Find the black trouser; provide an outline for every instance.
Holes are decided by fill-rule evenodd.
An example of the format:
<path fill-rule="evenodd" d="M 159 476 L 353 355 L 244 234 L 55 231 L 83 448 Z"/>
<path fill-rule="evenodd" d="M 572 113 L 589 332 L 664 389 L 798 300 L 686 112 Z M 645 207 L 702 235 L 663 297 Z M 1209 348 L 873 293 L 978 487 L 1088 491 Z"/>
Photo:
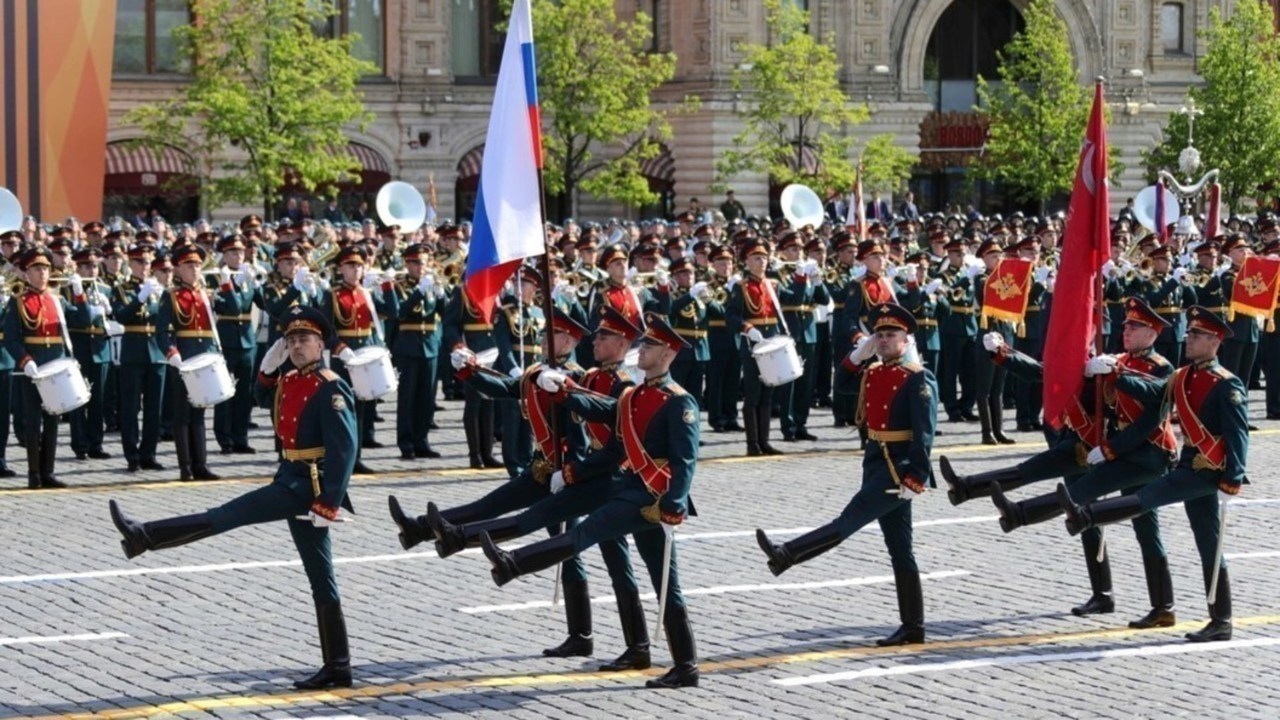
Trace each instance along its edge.
<path fill-rule="evenodd" d="M 1244 342 L 1232 339 L 1226 339 L 1222 343 L 1219 354 L 1219 361 L 1223 367 L 1241 379 L 1247 393 L 1259 345 L 1254 342 Z"/>
<path fill-rule="evenodd" d="M 708 421 L 713 428 L 721 428 L 736 422 L 738 417 L 739 384 L 741 376 L 741 362 L 737 349 L 730 349 L 719 355 L 713 353 L 707 369 L 707 383 L 706 394 L 708 414 Z"/>
<path fill-rule="evenodd" d="M 90 387 L 90 398 L 88 403 L 70 414 L 70 431 L 72 451 L 78 455 L 93 451 L 101 451 L 103 446 L 104 426 L 104 407 L 106 396 L 106 382 L 108 363 L 93 362 L 86 357 L 77 357 L 81 373 Z"/>
<path fill-rule="evenodd" d="M 677 360 L 672 363 L 670 370 L 672 380 L 698 401 L 700 407 L 706 407 L 702 397 L 703 384 L 706 361 L 688 360 Z"/>
<path fill-rule="evenodd" d="M 815 362 L 815 345 L 798 340 L 795 346 L 802 363 L 803 371 L 800 377 L 780 388 L 778 394 L 782 396 L 781 428 L 784 436 L 791 435 L 802 430 L 806 430 L 814 391 L 815 375 L 821 366 Z"/>
<path fill-rule="evenodd" d="M 815 399 L 830 399 L 832 394 L 833 350 L 830 334 L 830 322 L 822 322 L 817 324 L 817 340 L 814 347 L 813 363 L 810 367 L 806 367 L 805 374 L 814 373 L 813 394 Z"/>
<path fill-rule="evenodd" d="M 1262 367 L 1266 378 L 1265 387 L 1266 411 L 1267 417 L 1280 416 L 1280 332 L 1263 334 L 1260 343 L 1260 351 Z"/>
<path fill-rule="evenodd" d="M 0 468 L 7 468 L 7 462 L 5 458 L 5 450 L 9 442 L 11 419 L 11 405 L 16 394 L 13 390 L 13 370 L 0 370 Z"/>
<path fill-rule="evenodd" d="M 207 435 L 206 408 L 193 406 L 178 370 L 170 367 L 167 384 L 169 388 L 170 405 L 173 413 L 173 431 L 180 469 L 203 470 L 207 469 Z"/>
<path fill-rule="evenodd" d="M 35 483 L 53 476 L 53 459 L 56 455 L 57 431 L 58 417 L 44 412 L 40 396 L 35 384 L 23 374 L 17 376 L 22 397 L 23 427 L 25 434 L 24 440 L 28 462 L 28 478 Z"/>
<path fill-rule="evenodd" d="M 396 442 L 401 452 L 407 454 L 430 449 L 428 440 L 429 424 L 434 415 L 434 403 L 436 379 L 437 358 L 393 356 L 392 359 L 399 375 L 399 383 L 396 396 L 397 401 L 396 418 Z"/>
<path fill-rule="evenodd" d="M 103 420 L 106 428 L 118 428 L 119 422 L 120 393 L 119 388 L 119 366 L 108 361 L 106 368 L 106 377 L 104 386 L 105 390 L 103 397 Z M 120 338 L 114 338 L 111 342 L 118 342 Z M 117 353 L 112 354 L 118 357 Z"/>
<path fill-rule="evenodd" d="M 160 434 L 160 417 L 166 379 L 166 366 L 161 364 L 121 364 L 119 368 L 120 406 L 120 424 L 121 440 L 125 457 L 128 462 L 154 461 Z M 141 409 L 141 436 L 139 432 L 139 413 Z"/>
<path fill-rule="evenodd" d="M 1014 375 L 1011 379 L 1015 394 L 1016 422 L 1018 426 L 1032 425 L 1038 422 L 1042 407 L 1043 395 L 1043 384 L 1039 382 L 1029 382 Z M 1037 360 L 1041 360 L 1041 341 L 1037 339 L 1033 340 L 1020 338 L 1015 341 L 1015 349 Z"/>
<path fill-rule="evenodd" d="M 254 350 L 234 349 L 225 349 L 223 353 L 230 374 L 235 384 L 234 396 L 214 407 L 214 435 L 221 448 L 243 447 L 248 445 L 248 423 L 254 402 L 253 391 L 255 384 L 255 376 L 253 362 Z"/>
<path fill-rule="evenodd" d="M 972 412 L 975 401 L 974 376 L 975 338 L 967 335 L 955 335 L 943 334 L 942 339 L 942 355 L 943 377 L 940 391 L 945 409 L 952 416 Z"/>

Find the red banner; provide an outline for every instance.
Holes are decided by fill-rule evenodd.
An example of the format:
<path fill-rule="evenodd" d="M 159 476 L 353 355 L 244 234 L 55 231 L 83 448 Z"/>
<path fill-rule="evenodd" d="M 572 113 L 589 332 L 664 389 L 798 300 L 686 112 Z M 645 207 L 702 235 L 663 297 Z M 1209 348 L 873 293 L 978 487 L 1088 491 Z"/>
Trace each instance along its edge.
<path fill-rule="evenodd" d="M 1228 320 L 1232 320 L 1236 314 L 1242 314 L 1257 318 L 1271 319 L 1277 304 L 1277 298 L 1280 291 L 1280 260 L 1257 256 L 1248 256 L 1236 275 L 1228 312 Z"/>
<path fill-rule="evenodd" d="M 1034 264 L 1033 260 L 1018 258 L 1005 258 L 1000 260 L 985 282 L 981 314 L 983 319 L 991 317 L 1006 320 L 1018 324 L 1023 321 L 1028 303 Z"/>

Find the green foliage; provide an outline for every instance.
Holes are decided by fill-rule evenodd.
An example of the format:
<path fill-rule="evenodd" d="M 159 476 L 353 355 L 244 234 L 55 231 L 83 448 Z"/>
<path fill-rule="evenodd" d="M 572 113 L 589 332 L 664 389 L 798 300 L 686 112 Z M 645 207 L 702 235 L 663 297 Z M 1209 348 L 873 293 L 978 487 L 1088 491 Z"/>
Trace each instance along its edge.
<path fill-rule="evenodd" d="M 770 44 L 744 47 L 748 70 L 734 72 L 734 88 L 745 93 L 750 107 L 745 113 L 746 128 L 734 138 L 734 148 L 723 153 L 716 163 L 717 179 L 722 183 L 742 172 L 766 173 L 779 183 L 802 183 L 820 190 L 827 188 L 850 188 L 854 180 L 853 139 L 844 133 L 868 117 L 866 106 L 851 104 L 839 84 L 839 64 L 832 36 L 820 41 L 808 32 L 809 14 L 792 4 L 773 0 L 765 0 Z M 800 160 L 807 146 L 817 158 L 817 168 L 808 167 Z"/>
<path fill-rule="evenodd" d="M 193 69 L 193 79 L 175 99 L 130 111 L 124 122 L 141 127 L 148 145 L 175 145 L 194 156 L 199 166 L 205 202 L 212 208 L 226 202 L 261 202 L 268 216 L 288 173 L 310 191 L 358 173 L 360 164 L 345 151 L 347 140 L 342 128 L 354 124 L 362 128 L 372 120 L 356 87 L 361 77 L 378 71 L 376 66 L 351 56 L 354 35 L 335 40 L 318 36 L 312 28 L 322 27 L 333 10 L 332 3 L 310 0 L 193 0 L 192 11 L 199 21 L 174 32 Z M 244 163 L 227 159 L 228 144 L 248 155 Z"/>
<path fill-rule="evenodd" d="M 1204 114 L 1194 122 L 1194 143 L 1201 154 L 1201 172 L 1218 168 L 1224 203 L 1235 209 L 1243 199 L 1254 198 L 1262 187 L 1280 181 L 1280 40 L 1273 32 L 1273 11 L 1266 3 L 1236 2 L 1234 14 L 1225 21 L 1217 7 L 1211 10 L 1209 25 L 1199 33 L 1207 48 L 1197 67 L 1206 84 L 1189 89 L 1189 96 Z M 1180 177 L 1178 157 L 1188 140 L 1188 116 L 1174 113 L 1165 127 L 1162 143 L 1142 155 L 1150 180 L 1154 181 L 1158 170 L 1165 169 Z"/>
<path fill-rule="evenodd" d="M 1078 83 L 1066 25 L 1054 8 L 1054 0 L 1032 0 L 1025 12 L 1025 26 L 999 54 L 999 83 L 990 83 L 984 78 L 978 77 L 979 106 L 975 109 L 989 117 L 989 133 L 983 160 L 973 168 L 978 177 L 1007 183 L 1014 198 L 1042 202 L 1056 194 L 1070 191 L 1089 114 L 1091 99 L 1088 89 Z"/>
<path fill-rule="evenodd" d="M 639 12 L 632 23 L 618 20 L 613 0 L 537 0 L 533 6 L 533 24 L 537 54 L 539 103 L 543 114 L 544 177 L 547 193 L 567 195 L 572 203 L 577 186 L 597 197 L 611 198 L 633 206 L 657 201 L 640 172 L 641 164 L 661 153 L 661 143 L 672 137 L 665 113 L 652 107 L 651 93 L 675 74 L 675 55 L 649 51 L 651 19 Z M 689 100 L 682 107 L 696 107 L 696 100 Z"/>
<path fill-rule="evenodd" d="M 917 160 L 916 155 L 896 145 L 892 133 L 886 133 L 874 136 L 867 141 L 863 149 L 861 157 L 863 168 L 863 185 L 865 191 L 885 191 L 891 193 L 901 188 L 910 177 Z"/>

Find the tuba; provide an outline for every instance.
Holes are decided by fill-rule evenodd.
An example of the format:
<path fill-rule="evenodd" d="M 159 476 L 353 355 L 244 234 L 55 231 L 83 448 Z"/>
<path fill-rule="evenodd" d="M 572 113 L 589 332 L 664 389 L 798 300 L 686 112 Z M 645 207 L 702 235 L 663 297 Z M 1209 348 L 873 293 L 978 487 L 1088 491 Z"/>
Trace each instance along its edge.
<path fill-rule="evenodd" d="M 798 230 L 806 226 L 819 227 L 825 219 L 825 213 L 821 199 L 812 189 L 800 184 L 791 184 L 782 189 L 780 200 L 783 215 L 790 222 L 792 227 Z"/>
<path fill-rule="evenodd" d="M 419 229 L 427 219 L 427 205 L 421 194 L 409 183 L 401 181 L 392 181 L 382 186 L 377 194 L 375 202 L 376 210 L 380 220 L 387 226 L 399 225 L 401 233 L 412 233 Z"/>
<path fill-rule="evenodd" d="M 23 212 L 21 204 L 15 195 L 6 188 L 0 187 L 0 233 L 7 232 L 11 230 L 20 230 L 23 218 Z"/>

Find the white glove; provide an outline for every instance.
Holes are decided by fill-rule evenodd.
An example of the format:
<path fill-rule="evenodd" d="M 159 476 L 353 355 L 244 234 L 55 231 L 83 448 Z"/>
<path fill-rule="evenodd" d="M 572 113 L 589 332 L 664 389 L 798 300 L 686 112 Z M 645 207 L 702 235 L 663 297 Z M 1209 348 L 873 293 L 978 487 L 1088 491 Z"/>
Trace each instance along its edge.
<path fill-rule="evenodd" d="M 568 282 L 564 280 L 557 280 L 551 291 L 553 302 L 558 302 L 565 298 L 570 294 L 571 290 Z"/>
<path fill-rule="evenodd" d="M 1092 377 L 1098 375 L 1105 375 L 1114 372 L 1117 364 L 1116 357 L 1109 355 L 1099 355 L 1087 360 L 1084 372 L 1086 377 Z"/>
<path fill-rule="evenodd" d="M 1037 283 L 1044 284 L 1051 272 L 1050 267 L 1042 266 L 1035 269 L 1034 276 Z"/>
<path fill-rule="evenodd" d="M 160 288 L 159 282 L 153 278 L 149 277 L 139 286 L 138 297 L 140 303 L 147 303 L 152 296 L 159 294 Z"/>
<path fill-rule="evenodd" d="M 731 292 L 734 288 L 741 280 L 741 275 L 736 273 L 727 280 L 726 286 L 726 290 Z"/>
<path fill-rule="evenodd" d="M 308 279 L 311 275 L 310 271 L 305 267 L 299 267 L 297 270 L 293 280 L 294 287 L 300 291 L 305 293 L 309 292 L 309 287 L 313 283 Z"/>
<path fill-rule="evenodd" d="M 975 265 L 968 265 L 965 269 L 965 273 L 969 280 L 972 281 L 985 270 L 985 266 Z"/>
<path fill-rule="evenodd" d="M 366 290 L 371 290 L 379 285 L 380 276 L 378 274 L 371 272 L 365 272 L 362 279 L 361 284 Z"/>
<path fill-rule="evenodd" d="M 251 285 L 254 278 L 254 276 L 248 264 L 243 264 L 236 273 L 235 278 L 237 283 L 243 286 Z"/>
<path fill-rule="evenodd" d="M 1222 491 L 1220 488 L 1218 491 L 1218 500 L 1221 505 L 1225 505 L 1229 503 L 1234 500 L 1236 496 L 1232 494 Z"/>
<path fill-rule="evenodd" d="M 124 333 L 124 326 L 119 322 L 112 320 L 107 320 L 105 323 L 106 332 L 109 337 L 118 337 Z"/>
<path fill-rule="evenodd" d="M 997 352 L 1004 344 L 1003 336 L 997 332 L 989 332 L 984 334 L 982 339 L 984 348 L 989 352 Z"/>
<path fill-rule="evenodd" d="M 33 361 L 28 361 L 23 367 L 23 373 L 29 378 L 34 378 L 36 374 L 37 370 L 37 364 Z"/>
<path fill-rule="evenodd" d="M 567 381 L 567 376 L 560 371 L 547 369 L 539 373 L 537 380 L 538 386 L 543 390 L 549 393 L 557 393 L 564 387 Z"/>
<path fill-rule="evenodd" d="M 897 494 L 900 499 L 910 501 L 924 494 L 923 492 L 917 492 L 911 488 L 905 483 L 899 485 Z"/>
<path fill-rule="evenodd" d="M 1045 283 L 1046 292 L 1052 294 L 1054 291 L 1056 284 L 1056 276 L 1051 276 Z"/>
<path fill-rule="evenodd" d="M 91 320 L 96 320 L 96 319 L 104 316 L 106 311 L 102 306 L 95 304 L 91 302 L 88 306 L 88 310 Z"/>
<path fill-rule="evenodd" d="M 326 528 L 331 526 L 334 522 L 323 516 L 318 514 L 313 511 L 309 511 L 308 515 L 298 518 L 310 521 L 314 527 L 321 528 Z"/>
<path fill-rule="evenodd" d="M 692 296 L 696 299 L 705 302 L 709 301 L 711 296 L 707 283 L 703 281 L 701 281 L 694 284 L 689 291 Z"/>
<path fill-rule="evenodd" d="M 455 370 L 460 370 L 464 367 L 475 362 L 475 354 L 465 347 L 458 347 L 453 350 L 450 355 L 450 361 Z"/>
<path fill-rule="evenodd" d="M 550 489 L 553 494 L 557 493 L 564 489 L 565 483 L 562 470 L 556 470 L 551 476 L 549 482 Z"/>
<path fill-rule="evenodd" d="M 175 352 L 168 360 L 168 364 L 172 367 L 176 369 L 180 367 L 183 361 L 183 359 L 180 354 Z"/>
<path fill-rule="evenodd" d="M 73 295 L 83 295 L 83 279 L 78 275 L 74 274 L 69 277 L 69 287 L 71 288 Z"/>
<path fill-rule="evenodd" d="M 270 346 L 264 355 L 260 365 L 260 370 L 265 374 L 270 374 L 276 371 L 283 363 L 288 356 L 287 347 L 284 338 L 279 338 Z"/>
<path fill-rule="evenodd" d="M 823 272 L 817 261 L 813 259 L 805 260 L 804 267 L 804 273 L 812 280 L 817 280 L 823 277 Z"/>
<path fill-rule="evenodd" d="M 636 268 L 633 266 L 628 268 L 625 275 L 625 279 L 628 283 L 632 281 L 636 276 L 638 272 Z"/>
<path fill-rule="evenodd" d="M 936 293 L 943 283 L 942 278 L 935 278 L 927 283 L 924 287 L 924 293 L 931 295 Z"/>
<path fill-rule="evenodd" d="M 867 270 L 865 265 L 859 265 L 855 266 L 852 272 L 852 278 L 856 280 L 861 280 L 866 274 Z"/>
<path fill-rule="evenodd" d="M 886 264 L 881 274 L 884 279 L 892 281 L 897 277 L 899 270 L 898 266 Z"/>
<path fill-rule="evenodd" d="M 349 363 L 354 357 L 354 351 L 349 347 L 347 347 L 337 354 L 337 358 L 344 363 Z"/>
<path fill-rule="evenodd" d="M 745 334 L 748 340 L 753 343 L 758 343 L 764 339 L 762 334 L 759 329 L 753 327 Z"/>
<path fill-rule="evenodd" d="M 1215 276 L 1220 276 L 1232 267 L 1232 265 L 1230 262 L 1226 262 L 1219 265 L 1213 271 Z"/>
<path fill-rule="evenodd" d="M 1099 446 L 1090 450 L 1086 458 L 1088 465 L 1095 465 L 1103 463 L 1106 459 L 1103 452 L 1102 448 Z"/>
<path fill-rule="evenodd" d="M 1178 267 L 1171 273 L 1171 277 L 1177 282 L 1181 282 L 1187 273 L 1187 269 L 1184 267 Z"/>
<path fill-rule="evenodd" d="M 859 339 L 849 357 L 852 362 L 859 365 L 863 363 L 875 355 L 875 345 L 870 336 L 865 336 Z"/>
<path fill-rule="evenodd" d="M 220 285 L 226 285 L 231 283 L 232 272 L 227 266 L 222 266 L 219 271 Z"/>
<path fill-rule="evenodd" d="M 435 281 L 433 275 L 428 273 L 423 276 L 419 281 L 418 286 L 417 286 L 421 293 L 425 295 L 431 292 L 435 286 Z"/>
<path fill-rule="evenodd" d="M 665 286 L 669 285 L 670 279 L 669 273 L 665 270 L 660 268 L 654 271 L 654 277 L 656 285 L 665 287 Z"/>
<path fill-rule="evenodd" d="M 1102 267 L 1101 270 L 1102 274 L 1106 277 L 1116 277 L 1117 266 L 1114 260 L 1109 259 Z"/>
<path fill-rule="evenodd" d="M 513 367 L 508 373 L 510 378 L 519 380 L 524 374 L 524 369 L 520 367 Z"/>

